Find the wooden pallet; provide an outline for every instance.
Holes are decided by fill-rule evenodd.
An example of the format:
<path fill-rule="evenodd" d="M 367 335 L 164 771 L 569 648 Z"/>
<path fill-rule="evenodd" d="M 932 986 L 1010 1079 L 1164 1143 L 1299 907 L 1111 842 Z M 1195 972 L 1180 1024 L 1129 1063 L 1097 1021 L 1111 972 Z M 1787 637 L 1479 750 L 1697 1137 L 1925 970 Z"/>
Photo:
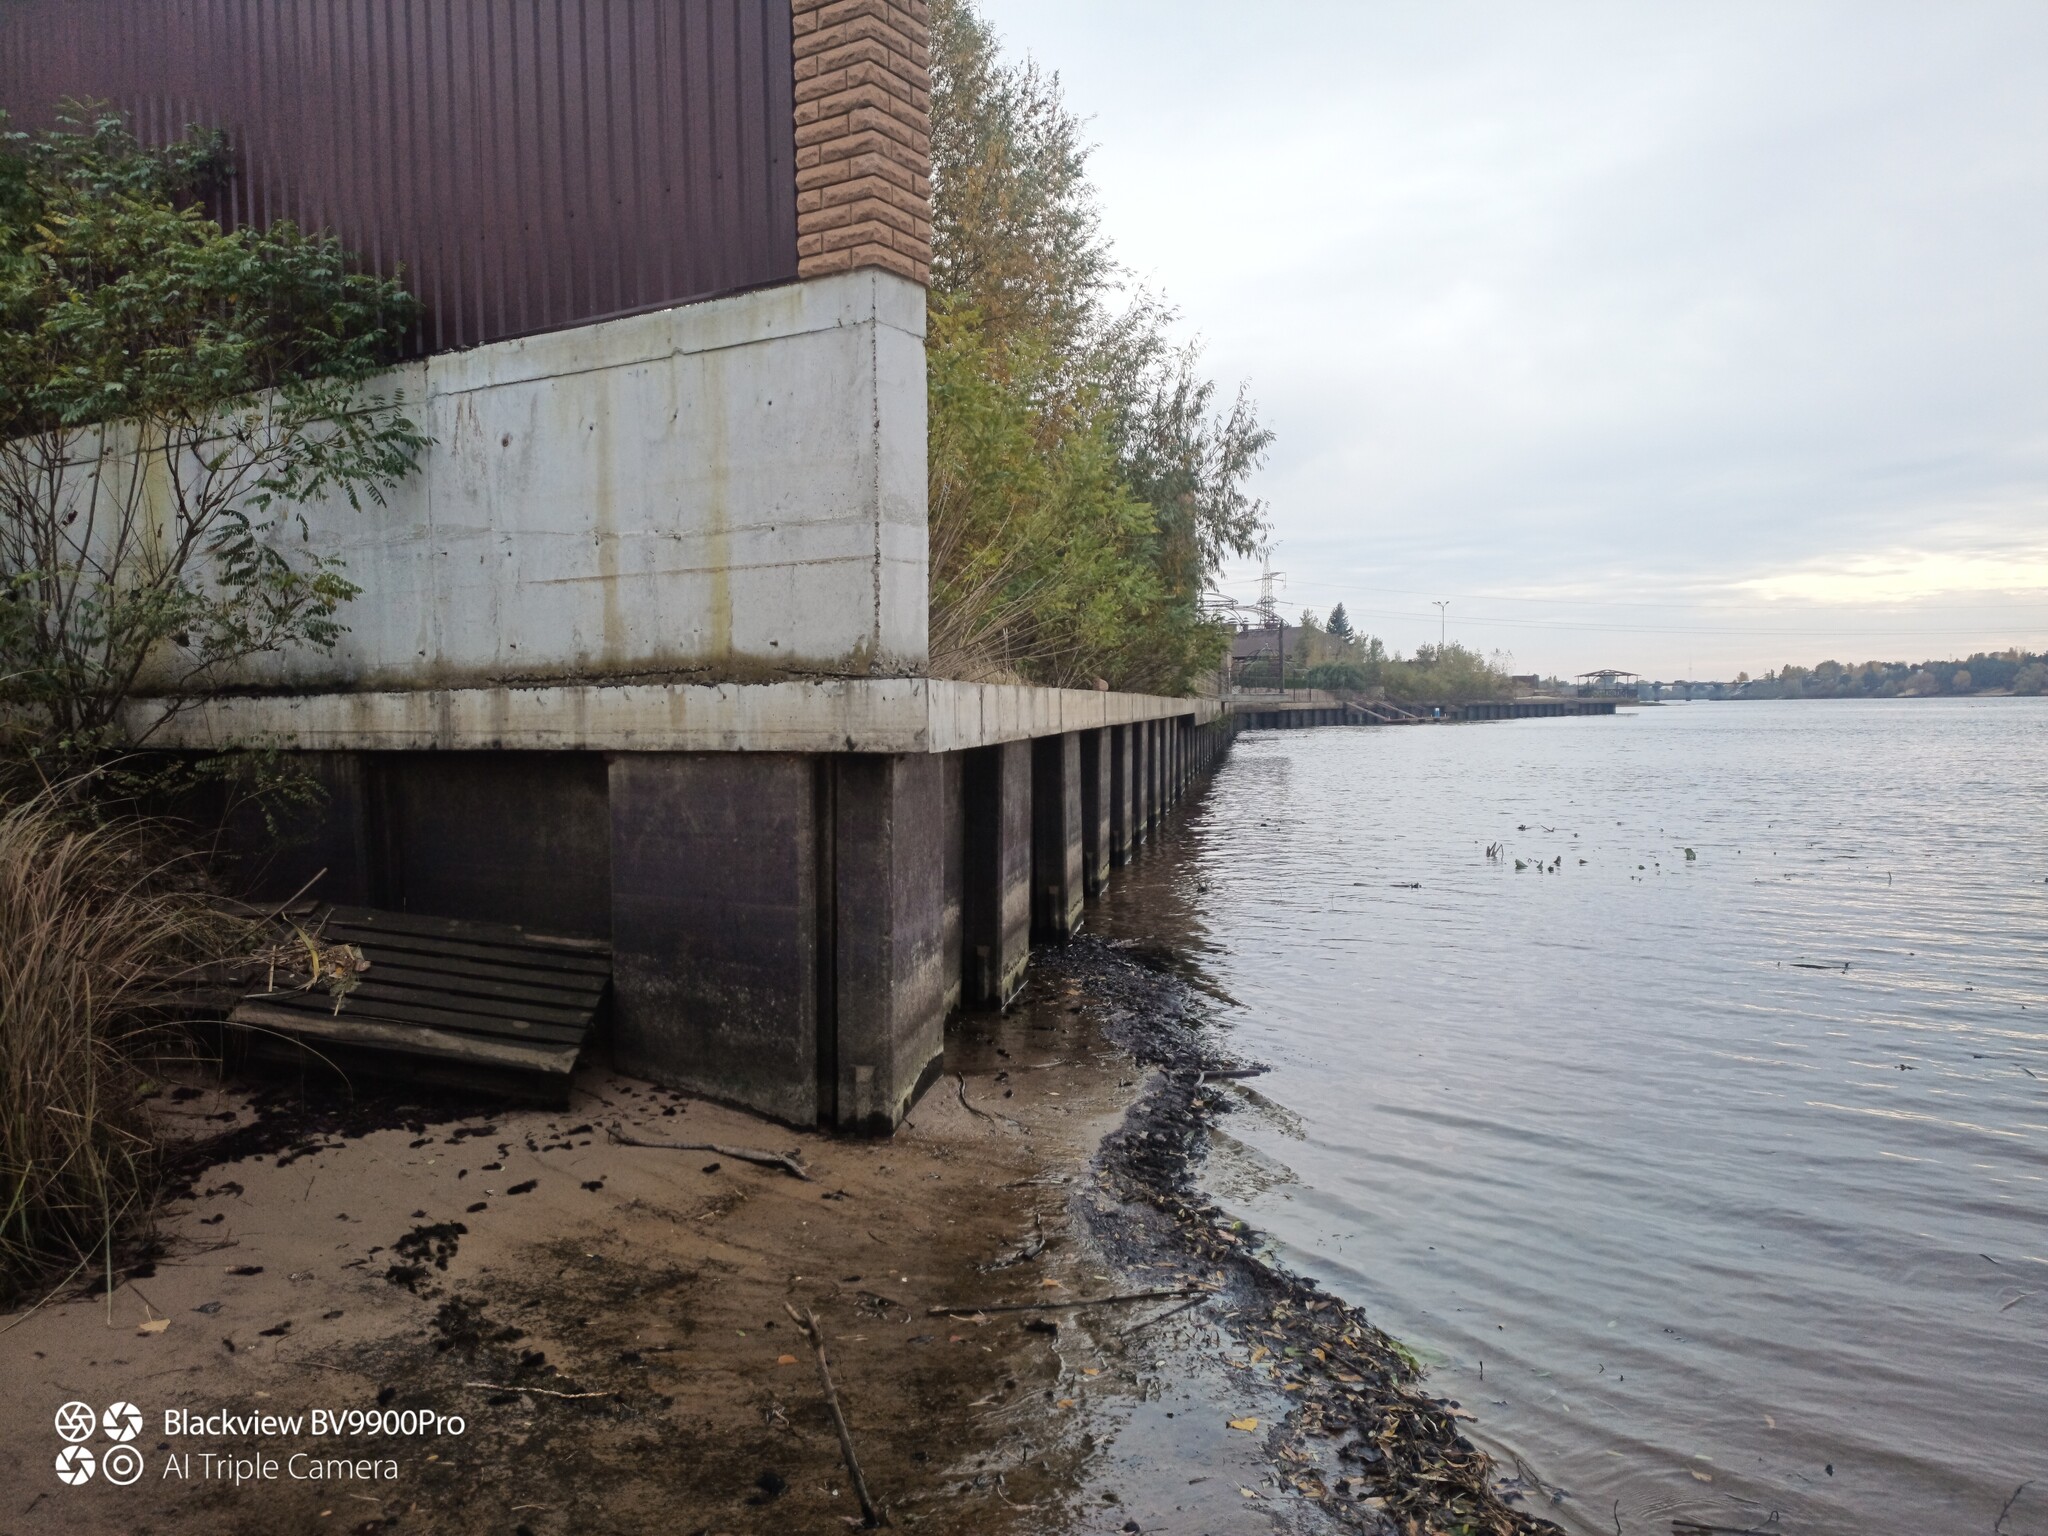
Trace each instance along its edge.
<path fill-rule="evenodd" d="M 273 1059 L 329 1063 L 345 1073 L 370 1072 L 566 1101 L 568 1080 L 592 1032 L 611 977 L 611 946 L 601 941 L 539 935 L 514 926 L 340 906 L 325 909 L 309 927 L 327 943 L 356 945 L 370 965 L 339 1003 L 323 989 L 250 994 L 229 1015 L 254 1054 Z"/>

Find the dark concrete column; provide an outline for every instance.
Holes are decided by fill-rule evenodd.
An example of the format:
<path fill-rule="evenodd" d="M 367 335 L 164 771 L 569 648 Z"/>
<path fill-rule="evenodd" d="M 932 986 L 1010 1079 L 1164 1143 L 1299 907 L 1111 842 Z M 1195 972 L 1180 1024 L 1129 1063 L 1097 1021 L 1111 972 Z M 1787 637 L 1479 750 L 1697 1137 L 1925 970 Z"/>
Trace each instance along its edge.
<path fill-rule="evenodd" d="M 818 1117 L 843 1129 L 887 1135 L 939 1073 L 946 1013 L 946 818 L 933 812 L 944 801 L 945 759 L 922 753 L 908 756 L 850 755 L 828 760 L 834 773 L 833 996 L 826 1014 L 823 1094 L 830 1094 Z"/>
<path fill-rule="evenodd" d="M 738 1104 L 793 1124 L 815 1124 L 819 1117 L 819 883 L 822 793 L 815 759 L 790 754 L 617 754 L 609 764 L 615 1057 L 622 1068 L 662 1083 Z"/>
<path fill-rule="evenodd" d="M 1032 784 L 1033 854 L 1031 938 L 1043 942 L 1065 942 L 1081 927 L 1085 900 L 1085 851 L 1083 821 L 1082 752 L 1080 733 L 1072 732 L 1033 740 Z"/>
<path fill-rule="evenodd" d="M 945 977 L 945 1008 L 948 1016 L 962 1004 L 962 876 L 965 847 L 964 754 L 955 751 L 940 756 L 944 822 L 943 909 L 943 934 Z"/>
<path fill-rule="evenodd" d="M 1109 738 L 1113 732 L 1106 728 L 1080 732 L 1083 854 L 1083 877 L 1086 894 L 1092 898 L 1100 896 L 1108 882 L 1111 863 L 1111 789 L 1112 755 Z"/>
<path fill-rule="evenodd" d="M 1147 724 L 1148 739 L 1149 803 L 1150 820 L 1155 837 L 1164 820 L 1167 808 L 1166 796 L 1165 748 L 1166 742 L 1165 722 L 1155 718 Z"/>
<path fill-rule="evenodd" d="M 998 1006 L 1009 999 L 1021 983 L 1029 957 L 1032 857 L 1032 745 L 1026 740 L 973 750 L 963 755 L 964 849 L 962 872 L 962 1001 L 969 1006 Z"/>
<path fill-rule="evenodd" d="M 1132 799 L 1132 840 L 1134 847 L 1149 841 L 1155 819 L 1155 799 L 1153 787 L 1153 740 L 1149 722 L 1135 722 L 1131 726 L 1133 788 Z"/>
<path fill-rule="evenodd" d="M 1112 864 L 1120 866 L 1129 861 L 1134 843 L 1133 756 L 1133 730 L 1127 724 L 1108 728 L 1106 734 L 1110 767 L 1109 790 L 1110 824 L 1109 851 Z"/>

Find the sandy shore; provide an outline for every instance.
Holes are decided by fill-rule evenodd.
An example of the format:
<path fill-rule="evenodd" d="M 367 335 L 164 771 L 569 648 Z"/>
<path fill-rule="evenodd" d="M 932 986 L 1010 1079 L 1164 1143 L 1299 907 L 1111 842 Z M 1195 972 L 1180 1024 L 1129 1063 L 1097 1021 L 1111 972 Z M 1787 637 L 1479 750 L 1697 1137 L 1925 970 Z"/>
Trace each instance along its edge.
<path fill-rule="evenodd" d="M 1360 1317 L 1258 1261 L 1255 1242 L 1195 1198 L 1189 1178 L 1211 1117 L 1228 1112 L 1232 1083 L 1199 1083 L 1202 1017 L 1194 995 L 1152 958 L 1089 942 L 1038 960 L 1021 1006 L 956 1026 L 943 1077 L 890 1142 L 809 1135 L 600 1070 L 584 1073 L 567 1113 L 377 1094 L 343 1106 L 210 1086 L 165 1102 L 188 1136 L 219 1149 L 165 1216 L 166 1254 L 112 1294 L 55 1301 L 1 1333 L 0 1532 L 801 1532 L 847 1530 L 860 1517 L 809 1349 L 785 1308 L 814 1309 L 869 1487 L 896 1526 L 942 1532 L 1258 1532 L 1337 1529 L 1538 1529 L 1485 1491 L 1484 1467 Z M 56 1477 L 59 1408 L 139 1406 L 141 1475 L 126 1487 L 127 1455 L 75 1487 Z M 811 1178 L 719 1154 L 620 1145 L 610 1128 L 640 1140 L 707 1142 L 790 1155 Z M 1203 1293 L 1077 1309 L 1072 1300 L 1192 1287 Z M 103 1428 L 85 1443 L 99 1460 L 117 1448 Z"/>

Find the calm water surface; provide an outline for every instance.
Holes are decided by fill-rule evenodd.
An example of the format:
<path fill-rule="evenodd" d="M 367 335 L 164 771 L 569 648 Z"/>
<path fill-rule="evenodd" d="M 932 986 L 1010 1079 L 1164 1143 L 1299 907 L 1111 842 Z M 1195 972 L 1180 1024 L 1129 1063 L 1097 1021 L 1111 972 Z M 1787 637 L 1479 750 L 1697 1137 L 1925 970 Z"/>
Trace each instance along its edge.
<path fill-rule="evenodd" d="M 1432 1362 L 1435 1387 L 1479 1416 L 1478 1438 L 1564 1493 L 1548 1513 L 1578 1532 L 1669 1533 L 1678 1519 L 1775 1531 L 1911 1533 L 2048 1533 L 2048 701 L 1988 700 L 1667 705 L 1600 720 L 1248 734 L 1169 837 L 1178 855 L 1140 860 L 1102 911 L 1108 931 L 1178 937 L 1237 1006 L 1224 1009 L 1235 1050 L 1273 1065 L 1220 1137 L 1207 1174 L 1218 1198 L 1271 1235 L 1282 1260 L 1352 1298 Z"/>

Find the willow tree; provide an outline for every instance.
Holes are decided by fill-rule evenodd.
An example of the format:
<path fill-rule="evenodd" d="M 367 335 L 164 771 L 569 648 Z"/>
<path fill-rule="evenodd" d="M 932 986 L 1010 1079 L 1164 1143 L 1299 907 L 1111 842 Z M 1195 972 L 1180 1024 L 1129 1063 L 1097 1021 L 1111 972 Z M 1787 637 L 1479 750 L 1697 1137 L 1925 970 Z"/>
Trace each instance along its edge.
<path fill-rule="evenodd" d="M 1030 62 L 1006 62 L 994 33 L 968 0 L 939 0 L 933 7 L 933 268 L 929 356 L 931 391 L 932 654 L 935 672 L 1073 684 L 1096 678 L 1147 691 L 1182 692 L 1221 660 L 1228 633 L 1203 619 L 1200 600 L 1224 559 L 1256 553 L 1265 538 L 1264 508 L 1245 488 L 1271 439 L 1242 388 L 1223 407 L 1194 345 L 1174 341 L 1175 312 L 1151 295 L 1131 290 L 1103 232 L 1081 123 L 1065 105 L 1057 80 Z"/>

